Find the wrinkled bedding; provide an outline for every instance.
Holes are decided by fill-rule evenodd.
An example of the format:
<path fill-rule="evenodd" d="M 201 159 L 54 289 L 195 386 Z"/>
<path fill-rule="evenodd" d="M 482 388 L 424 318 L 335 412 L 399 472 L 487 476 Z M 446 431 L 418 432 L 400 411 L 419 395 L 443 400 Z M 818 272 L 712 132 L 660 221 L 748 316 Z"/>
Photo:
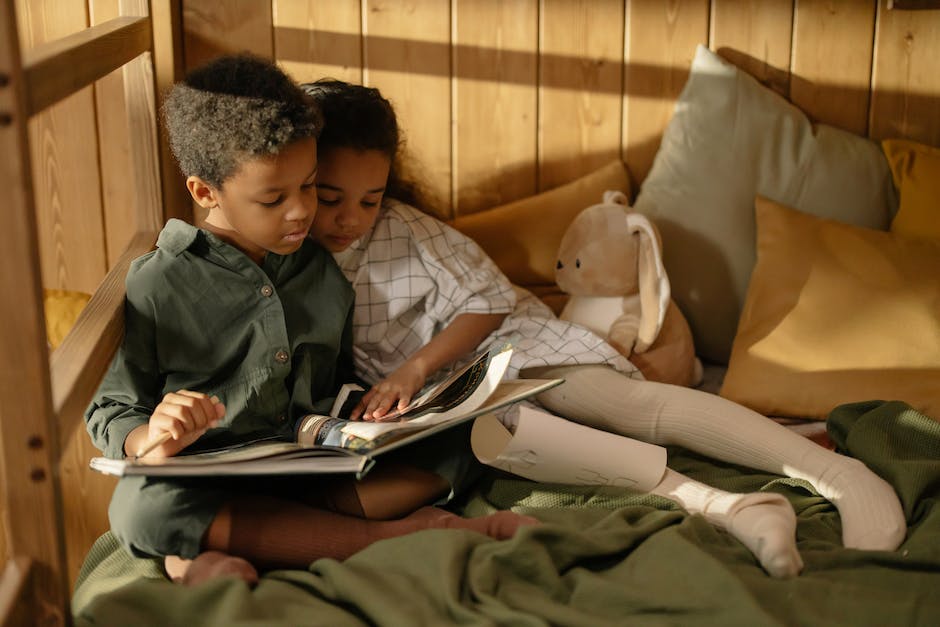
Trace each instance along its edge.
<path fill-rule="evenodd" d="M 839 517 L 834 507 L 803 482 L 712 461 L 676 447 L 669 450 L 670 466 L 697 479 L 733 491 L 766 490 L 786 495 L 798 513 L 798 545 L 806 565 L 802 576 L 787 580 L 770 579 L 745 547 L 698 516 L 688 516 L 669 501 L 616 488 L 539 484 L 492 472 L 458 508 L 467 517 L 507 508 L 537 516 L 545 524 L 525 529 L 510 540 L 500 542 L 466 531 L 426 531 L 374 544 L 342 563 L 323 558 L 306 569 L 266 573 L 255 590 L 236 580 L 218 580 L 190 589 L 167 582 L 158 561 L 132 559 L 105 533 L 88 553 L 71 604 L 76 625 L 481 625 L 854 625 L 938 625 L 940 616 L 940 424 L 899 403 L 874 401 L 838 407 L 827 421 L 829 439 L 841 451 L 861 459 L 897 488 L 909 525 L 907 538 L 896 552 L 851 551 L 841 546 Z"/>

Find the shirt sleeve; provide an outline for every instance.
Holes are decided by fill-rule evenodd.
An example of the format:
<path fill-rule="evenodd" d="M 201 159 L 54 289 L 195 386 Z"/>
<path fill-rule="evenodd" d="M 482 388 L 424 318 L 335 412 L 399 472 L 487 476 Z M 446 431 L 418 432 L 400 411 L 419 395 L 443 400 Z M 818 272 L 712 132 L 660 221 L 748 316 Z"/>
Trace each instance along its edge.
<path fill-rule="evenodd" d="M 151 300 L 139 284 L 132 271 L 128 276 L 125 303 L 125 332 L 123 341 L 97 391 L 85 413 L 86 426 L 94 444 L 109 458 L 124 459 L 124 443 L 128 434 L 140 425 L 146 424 L 159 401 L 158 396 L 162 388 L 161 377 L 157 363 L 154 308 Z"/>
<path fill-rule="evenodd" d="M 425 306 L 430 315 L 445 325 L 461 314 L 467 313 L 490 314 L 512 312 L 516 302 L 516 295 L 508 279 L 476 242 L 449 226 L 410 207 L 408 213 L 403 212 L 405 226 L 410 230 L 412 243 L 417 260 L 424 267 L 435 288 L 429 292 Z"/>

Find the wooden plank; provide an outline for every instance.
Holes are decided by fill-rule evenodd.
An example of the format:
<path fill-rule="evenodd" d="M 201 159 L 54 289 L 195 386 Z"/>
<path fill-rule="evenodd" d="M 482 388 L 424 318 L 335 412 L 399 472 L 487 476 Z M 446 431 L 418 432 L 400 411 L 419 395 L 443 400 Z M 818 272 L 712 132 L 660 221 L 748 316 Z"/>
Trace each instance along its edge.
<path fill-rule="evenodd" d="M 138 232 L 134 237 L 126 250 L 105 278 L 77 319 L 72 331 L 53 354 L 51 361 L 52 395 L 54 407 L 65 427 L 69 424 L 70 407 L 84 409 L 106 369 L 123 335 L 123 314 L 124 282 L 131 261 L 152 249 L 158 232 Z"/>
<path fill-rule="evenodd" d="M 172 85 L 182 78 L 184 69 L 181 3 L 176 0 L 150 0 L 153 34 L 153 61 L 156 91 L 156 109 L 161 110 L 164 96 Z M 162 132 L 158 134 L 160 174 L 163 202 L 163 222 L 174 217 L 191 222 L 193 218 L 193 206 L 191 198 L 185 187 L 176 161 L 170 149 L 166 135 Z"/>
<path fill-rule="evenodd" d="M 393 0 L 366 0 L 364 15 L 364 82 L 378 88 L 393 103 L 409 149 L 412 168 L 419 174 L 438 215 L 443 218 L 452 217 L 451 180 L 451 163 L 450 8 L 448 4 L 434 0 L 420 0 L 404 3 Z"/>
<path fill-rule="evenodd" d="M 937 61 L 940 57 L 940 11 L 903 11 L 886 9 L 886 0 L 882 0 L 879 4 L 872 79 L 870 134 L 874 139 L 893 138 L 905 138 L 940 147 L 940 74 Z"/>
<path fill-rule="evenodd" d="M 92 292 L 106 272 L 103 218 L 93 95 L 93 88 L 89 86 L 32 117 L 29 123 L 31 157 L 40 244 L 43 287 Z M 87 27 L 87 10 L 84 0 L 34 0 L 30 2 L 18 1 L 18 19 L 26 26 L 21 26 L 21 45 L 30 48 L 68 36 Z"/>
<path fill-rule="evenodd" d="M 642 182 L 648 173 L 660 144 L 663 131 L 672 117 L 675 103 L 687 80 L 696 46 L 708 40 L 709 0 L 634 0 L 627 3 L 624 85 L 623 157 L 636 183 Z"/>
<path fill-rule="evenodd" d="M 709 45 L 713 50 L 785 97 L 789 96 L 789 73 L 794 0 L 712 0 L 711 9 Z"/>
<path fill-rule="evenodd" d="M 0 577 L 0 627 L 16 627 L 31 624 L 36 613 L 32 597 L 32 562 L 28 557 L 18 556 L 8 561 Z"/>
<path fill-rule="evenodd" d="M 150 47 L 151 43 L 151 30 L 148 18 L 130 17 L 119 17 L 104 23 L 34 47 L 24 54 L 24 67 L 27 95 L 27 110 L 30 115 L 36 114 L 103 77 Z"/>
<path fill-rule="evenodd" d="M 99 453 L 86 433 L 83 414 L 123 336 L 124 279 L 131 261 L 153 248 L 157 232 L 136 233 L 127 249 L 113 267 L 78 318 L 72 330 L 51 357 L 52 399 L 57 421 L 60 481 L 63 488 L 61 497 L 66 543 L 66 558 L 69 589 L 73 589 L 79 570 L 94 540 L 109 527 L 107 511 L 116 480 L 88 470 L 88 460 Z"/>
<path fill-rule="evenodd" d="M 104 218 L 107 269 L 111 267 L 124 249 L 136 229 L 133 213 L 127 209 L 134 206 L 136 197 L 134 181 L 131 169 L 131 153 L 125 109 L 123 68 L 118 68 L 96 82 L 94 91 L 96 123 L 102 191 L 102 210 Z M 119 17 L 119 0 L 89 0 L 89 20 L 94 26 Z"/>
<path fill-rule="evenodd" d="M 182 13 L 184 66 L 186 70 L 192 69 L 222 54 L 247 51 L 269 59 L 273 59 L 272 14 L 270 0 L 226 0 L 222 2 L 215 0 L 182 0 Z"/>
<path fill-rule="evenodd" d="M 538 9 L 537 0 L 457 0 L 454 6 L 454 110 L 455 132 L 453 154 L 453 185 L 455 192 L 455 214 L 464 215 L 534 194 L 537 188 L 536 176 Z"/>
<path fill-rule="evenodd" d="M 620 155 L 622 111 L 622 64 L 624 44 L 624 16 L 623 1 L 617 0 L 541 0 L 540 11 L 539 106 L 539 190 L 550 189 L 596 169 Z M 585 206 L 601 199 L 585 199 Z"/>
<path fill-rule="evenodd" d="M 0 353 L 4 358 L 0 363 L 0 459 L 4 467 L 0 489 L 0 507 L 3 511 L 8 554 L 30 558 L 37 566 L 32 587 L 35 624 L 64 625 L 68 611 L 68 595 L 65 577 L 65 559 L 58 482 L 54 461 L 58 458 L 47 355 L 36 213 L 32 193 L 33 180 L 27 138 L 27 112 L 16 19 L 12 3 L 5 2 L 0 5 L 0 68 L 0 126 L 0 186 L 5 196 L 5 226 L 0 231 L 0 248 L 4 254 L 4 263 L 0 265 L 0 289 L 5 296 L 0 301 Z"/>
<path fill-rule="evenodd" d="M 796 0 L 790 86 L 790 100 L 813 119 L 861 135 L 867 135 L 870 79 L 871 75 L 873 39 L 875 24 L 875 4 L 871 2 L 833 2 L 829 0 Z"/>
<path fill-rule="evenodd" d="M 283 69 L 299 82 L 308 82 L 325 77 L 329 77 L 359 84 L 362 80 L 362 68 L 361 5 L 359 0 L 273 0 L 274 47 L 275 57 Z"/>

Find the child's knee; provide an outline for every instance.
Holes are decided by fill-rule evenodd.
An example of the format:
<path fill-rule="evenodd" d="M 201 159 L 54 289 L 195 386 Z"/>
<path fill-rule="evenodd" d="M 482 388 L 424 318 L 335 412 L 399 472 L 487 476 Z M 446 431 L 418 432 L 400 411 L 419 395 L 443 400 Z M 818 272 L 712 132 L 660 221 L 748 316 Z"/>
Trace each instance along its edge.
<path fill-rule="evenodd" d="M 160 557 L 175 555 L 188 559 L 194 558 L 200 551 L 202 538 L 218 508 L 214 499 L 197 494 L 189 494 L 185 490 L 167 483 L 151 482 L 142 477 L 125 477 L 117 484 L 109 508 L 109 517 L 112 533 L 123 547 L 136 557 Z"/>

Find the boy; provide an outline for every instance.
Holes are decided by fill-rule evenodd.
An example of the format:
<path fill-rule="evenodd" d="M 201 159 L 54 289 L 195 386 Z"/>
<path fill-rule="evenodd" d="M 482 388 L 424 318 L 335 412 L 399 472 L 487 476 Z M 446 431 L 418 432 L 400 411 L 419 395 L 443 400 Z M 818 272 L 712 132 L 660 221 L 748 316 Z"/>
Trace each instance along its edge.
<path fill-rule="evenodd" d="M 320 114 L 301 90 L 272 63 L 249 55 L 225 56 L 193 72 L 168 95 L 164 113 L 171 144 L 193 199 L 208 212 L 202 229 L 171 219 L 160 234 L 156 250 L 134 261 L 127 276 L 124 341 L 86 414 L 88 432 L 105 455 L 116 458 L 132 455 L 162 440 L 147 456 L 172 456 L 184 450 L 216 448 L 268 437 L 293 438 L 293 425 L 308 413 L 327 413 L 337 386 L 352 377 L 350 320 L 354 295 L 329 254 L 306 238 L 317 209 L 315 181 Z M 126 477 L 119 482 L 108 510 L 113 533 L 133 555 L 164 557 L 168 573 L 176 580 L 191 584 L 218 575 L 234 575 L 254 584 L 258 567 L 304 567 L 319 557 L 345 558 L 374 541 L 427 528 L 466 527 L 502 539 L 533 520 L 507 512 L 470 520 L 433 507 L 417 508 L 449 488 L 442 477 L 407 467 L 390 472 L 376 472 L 356 485 L 348 479 L 296 477 L 177 479 Z M 360 517 L 391 518 L 413 512 L 397 520 L 366 520 Z"/>

